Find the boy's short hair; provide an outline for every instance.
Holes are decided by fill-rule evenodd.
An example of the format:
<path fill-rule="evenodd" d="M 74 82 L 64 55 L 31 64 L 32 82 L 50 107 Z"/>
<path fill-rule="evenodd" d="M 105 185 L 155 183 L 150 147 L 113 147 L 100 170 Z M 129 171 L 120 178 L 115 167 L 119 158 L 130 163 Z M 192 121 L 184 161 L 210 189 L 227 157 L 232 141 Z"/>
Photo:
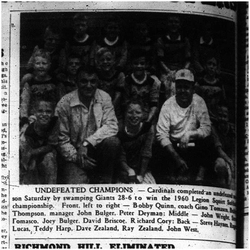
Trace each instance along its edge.
<path fill-rule="evenodd" d="M 137 99 L 133 99 L 129 100 L 126 104 L 125 111 L 126 114 L 127 112 L 127 111 L 130 105 L 139 105 L 141 108 L 144 114 L 145 112 L 145 108 L 144 104 L 141 100 Z"/>
<path fill-rule="evenodd" d="M 51 106 L 53 111 L 55 110 L 56 104 L 51 98 L 44 96 L 42 97 L 41 97 L 35 100 L 34 105 L 34 110 L 37 110 L 38 107 L 41 102 L 45 102 L 50 103 Z"/>
<path fill-rule="evenodd" d="M 75 53 L 71 53 L 68 57 L 67 59 L 67 63 L 68 63 L 70 59 L 79 59 L 80 62 L 81 60 L 81 56 L 80 55 Z"/>
<path fill-rule="evenodd" d="M 46 27 L 44 35 L 44 39 L 45 39 L 51 34 L 53 34 L 58 35 L 61 39 L 61 30 L 58 26 L 50 24 L 50 25 Z"/>
<path fill-rule="evenodd" d="M 96 75 L 97 77 L 97 73 L 94 67 L 92 66 L 86 66 L 84 67 L 82 66 L 78 69 L 77 74 L 77 80 L 79 80 L 79 76 L 84 73 L 84 74 L 91 75 Z"/>
<path fill-rule="evenodd" d="M 73 18 L 73 22 L 75 23 L 79 21 L 87 22 L 85 21 L 87 21 L 87 17 L 82 13 L 78 13 L 76 14 L 75 14 Z"/>
<path fill-rule="evenodd" d="M 33 66 L 35 62 L 35 58 L 39 56 L 40 57 L 47 59 L 48 63 L 51 63 L 51 58 L 49 52 L 43 49 L 38 49 L 34 51 L 32 55 L 32 64 Z"/>
<path fill-rule="evenodd" d="M 217 66 L 219 64 L 219 60 L 216 54 L 215 53 L 212 53 L 208 54 L 205 58 L 205 62 L 206 62 L 212 59 L 215 59 L 217 63 Z"/>
<path fill-rule="evenodd" d="M 99 60 L 100 60 L 101 57 L 106 53 L 110 53 L 114 59 L 114 55 L 113 54 L 108 48 L 104 47 L 102 48 L 101 48 L 97 51 L 96 55 L 96 59 Z"/>
<path fill-rule="evenodd" d="M 148 52 L 146 50 L 142 49 L 133 49 L 131 52 L 131 61 L 133 61 L 139 58 L 144 57 L 147 62 L 148 58 Z"/>

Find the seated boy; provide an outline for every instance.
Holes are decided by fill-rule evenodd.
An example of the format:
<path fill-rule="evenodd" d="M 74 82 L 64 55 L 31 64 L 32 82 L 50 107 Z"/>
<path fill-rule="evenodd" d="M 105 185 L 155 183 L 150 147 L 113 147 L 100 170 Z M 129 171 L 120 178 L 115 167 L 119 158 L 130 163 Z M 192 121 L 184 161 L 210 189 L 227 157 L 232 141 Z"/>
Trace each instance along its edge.
<path fill-rule="evenodd" d="M 235 170 L 234 166 L 235 154 L 235 133 L 233 124 L 229 123 L 229 118 L 228 109 L 225 105 L 218 106 L 217 114 L 218 114 L 218 122 L 213 124 L 213 129 L 212 133 L 214 140 L 214 144 L 217 155 L 217 157 L 215 161 L 215 165 L 214 170 L 217 175 L 217 182 L 219 186 L 225 187 L 234 188 L 235 184 Z"/>
<path fill-rule="evenodd" d="M 190 70 L 183 69 L 176 72 L 176 94 L 167 100 L 162 107 L 156 129 L 157 130 L 156 137 L 161 146 L 162 158 L 163 171 L 162 175 L 166 174 L 175 182 L 179 182 L 182 180 L 189 183 L 192 179 L 196 179 L 199 166 L 205 164 L 207 158 L 204 151 L 205 139 L 210 135 L 211 129 L 211 124 L 207 108 L 205 102 L 201 97 L 194 93 L 194 77 Z"/>
<path fill-rule="evenodd" d="M 119 176 L 121 182 L 126 183 L 134 183 L 155 184 L 154 178 L 148 168 L 149 162 L 152 155 L 152 145 L 154 137 L 154 133 L 150 129 L 150 124 L 143 123 L 144 109 L 143 104 L 138 101 L 131 101 L 127 106 L 125 117 L 125 124 L 121 131 L 118 134 L 122 147 L 122 152 L 119 159 L 120 164 L 122 169 Z"/>
<path fill-rule="evenodd" d="M 36 118 L 35 122 L 31 123 L 31 124 L 24 127 L 20 136 L 20 184 L 56 184 L 57 180 L 57 171 L 56 152 L 55 148 L 57 145 L 58 134 L 57 136 L 58 128 L 57 117 L 54 116 L 54 104 L 50 101 L 41 99 L 36 101 L 34 105 L 34 114 Z"/>

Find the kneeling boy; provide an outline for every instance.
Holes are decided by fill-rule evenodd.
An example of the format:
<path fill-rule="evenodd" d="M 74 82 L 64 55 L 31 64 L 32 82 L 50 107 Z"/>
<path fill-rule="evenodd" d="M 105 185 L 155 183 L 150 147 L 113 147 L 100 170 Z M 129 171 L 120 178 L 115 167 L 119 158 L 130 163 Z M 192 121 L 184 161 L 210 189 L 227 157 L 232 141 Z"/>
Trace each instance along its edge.
<path fill-rule="evenodd" d="M 56 152 L 55 148 L 57 144 L 58 135 L 57 134 L 58 129 L 57 122 L 57 117 L 54 116 L 54 105 L 51 101 L 43 100 L 37 100 L 34 107 L 35 112 L 34 113 L 36 120 L 32 123 L 22 130 L 20 137 L 20 184 L 56 184 L 57 178 L 57 173 Z"/>

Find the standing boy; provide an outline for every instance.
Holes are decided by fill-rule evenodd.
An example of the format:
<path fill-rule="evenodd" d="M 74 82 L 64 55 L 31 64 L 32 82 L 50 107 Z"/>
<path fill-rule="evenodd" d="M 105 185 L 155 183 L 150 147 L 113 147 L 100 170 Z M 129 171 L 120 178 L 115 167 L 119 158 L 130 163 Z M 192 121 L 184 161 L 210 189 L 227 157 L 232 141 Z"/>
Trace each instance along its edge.
<path fill-rule="evenodd" d="M 212 123 L 216 122 L 218 118 L 217 109 L 218 104 L 226 99 L 225 90 L 224 86 L 218 74 L 218 59 L 213 56 L 214 55 L 209 55 L 206 60 L 205 58 L 206 63 L 204 66 L 204 73 L 203 77 L 199 80 L 196 86 L 196 93 L 202 97 L 205 101 L 208 108 L 209 113 Z"/>
<path fill-rule="evenodd" d="M 98 88 L 101 89 L 109 94 L 112 100 L 112 101 L 118 121 L 122 120 L 121 103 L 121 94 L 124 87 L 125 76 L 123 72 L 120 71 L 115 68 L 115 58 L 114 56 L 108 48 L 100 48 L 97 52 L 96 57 L 97 61 L 97 73 L 99 81 L 99 83 Z"/>
<path fill-rule="evenodd" d="M 154 78 L 149 75 L 146 70 L 148 61 L 146 51 L 139 49 L 138 50 L 134 50 L 131 54 L 132 70 L 132 74 L 128 75 L 125 80 L 125 89 L 123 95 L 123 101 L 125 105 L 132 100 L 140 100 L 143 104 L 145 108 L 145 122 L 151 123 L 155 121 L 158 109 L 159 95 L 159 91 L 160 85 L 158 81 Z"/>
<path fill-rule="evenodd" d="M 73 36 L 69 37 L 66 44 L 66 53 L 67 57 L 71 54 L 76 54 L 80 57 L 82 66 L 88 66 L 90 62 L 90 56 L 94 39 L 89 35 L 87 31 L 88 29 L 87 17 L 82 13 L 78 13 L 74 15 L 73 20 L 73 26 L 74 32 Z"/>
<path fill-rule="evenodd" d="M 101 48 L 108 48 L 114 56 L 115 60 L 115 65 L 116 69 L 123 71 L 125 67 L 127 62 L 127 43 L 121 35 L 120 24 L 118 19 L 113 17 L 109 19 L 108 19 L 104 28 L 105 32 L 105 35 L 95 41 L 93 47 L 93 52 L 91 56 L 91 65 L 95 65 L 97 51 Z"/>
<path fill-rule="evenodd" d="M 157 60 L 159 63 L 158 68 L 160 69 L 159 76 L 161 82 L 162 80 L 164 97 L 163 96 L 164 101 L 170 97 L 175 94 L 175 83 L 174 85 L 176 71 L 183 68 L 189 68 L 190 64 L 191 51 L 189 39 L 181 33 L 181 21 L 179 15 L 169 15 L 167 19 L 167 32 L 162 36 L 158 38 L 156 48 L 157 46 L 157 53 L 156 51 Z"/>

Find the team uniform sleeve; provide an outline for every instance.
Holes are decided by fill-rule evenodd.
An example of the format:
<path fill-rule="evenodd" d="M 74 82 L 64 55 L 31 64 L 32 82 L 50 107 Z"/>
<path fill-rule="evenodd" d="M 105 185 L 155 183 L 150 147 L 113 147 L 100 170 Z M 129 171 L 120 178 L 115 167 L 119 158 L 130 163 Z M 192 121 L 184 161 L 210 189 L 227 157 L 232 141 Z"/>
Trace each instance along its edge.
<path fill-rule="evenodd" d="M 117 81 L 116 88 L 115 90 L 121 92 L 123 91 L 125 84 L 125 76 L 123 72 L 121 72 L 118 77 Z"/>
<path fill-rule="evenodd" d="M 159 100 L 160 86 L 158 82 L 154 79 L 154 82 L 151 89 L 150 94 L 150 106 L 152 107 L 156 107 L 154 106 L 158 107 Z"/>

